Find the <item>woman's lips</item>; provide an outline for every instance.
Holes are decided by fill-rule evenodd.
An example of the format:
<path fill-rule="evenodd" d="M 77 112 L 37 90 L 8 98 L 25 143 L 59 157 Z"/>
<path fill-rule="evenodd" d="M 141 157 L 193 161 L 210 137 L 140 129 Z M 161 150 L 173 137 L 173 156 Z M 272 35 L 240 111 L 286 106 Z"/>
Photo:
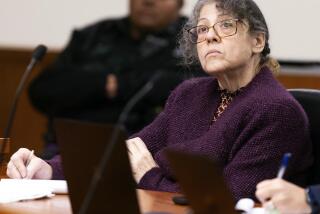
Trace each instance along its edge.
<path fill-rule="evenodd" d="M 206 54 L 206 58 L 208 56 L 216 56 L 221 55 L 221 52 L 217 50 L 210 50 L 212 51 L 208 51 Z"/>

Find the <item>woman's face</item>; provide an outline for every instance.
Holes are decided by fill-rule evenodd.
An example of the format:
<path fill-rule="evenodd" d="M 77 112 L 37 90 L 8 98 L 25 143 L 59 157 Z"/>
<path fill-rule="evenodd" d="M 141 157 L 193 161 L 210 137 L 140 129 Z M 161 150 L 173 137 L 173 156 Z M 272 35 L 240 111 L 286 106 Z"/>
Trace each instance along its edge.
<path fill-rule="evenodd" d="M 235 18 L 226 14 L 223 14 L 217 10 L 215 3 L 205 5 L 201 10 L 197 26 L 201 25 L 205 25 L 211 27 L 207 33 L 206 40 L 197 44 L 197 50 L 199 59 L 204 70 L 210 75 L 215 74 L 236 70 L 247 67 L 252 62 L 253 54 L 257 52 L 256 47 L 257 42 L 255 37 L 249 34 L 248 28 L 248 24 L 240 21 L 236 22 L 237 32 L 233 35 L 226 37 L 220 38 L 211 26 L 220 21 L 231 19 Z"/>

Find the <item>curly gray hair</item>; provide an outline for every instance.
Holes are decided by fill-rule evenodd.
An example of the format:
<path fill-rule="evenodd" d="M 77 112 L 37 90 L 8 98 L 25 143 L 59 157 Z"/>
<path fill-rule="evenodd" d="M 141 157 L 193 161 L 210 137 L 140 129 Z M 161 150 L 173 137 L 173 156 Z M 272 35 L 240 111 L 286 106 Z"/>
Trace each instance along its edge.
<path fill-rule="evenodd" d="M 266 43 L 261 55 L 260 65 L 264 64 L 268 59 L 268 55 L 270 51 L 268 40 L 269 40 L 269 32 L 264 16 L 259 8 L 253 0 L 199 0 L 196 4 L 194 8 L 193 13 L 185 25 L 183 29 L 180 37 L 178 42 L 182 53 L 184 64 L 189 65 L 199 63 L 198 55 L 197 54 L 196 45 L 189 40 L 189 36 L 187 30 L 197 25 L 198 20 L 202 7 L 208 4 L 212 3 L 216 3 L 216 8 L 224 13 L 229 14 L 236 18 L 240 20 L 246 20 L 249 25 L 249 30 L 251 33 L 262 32 L 265 34 Z"/>

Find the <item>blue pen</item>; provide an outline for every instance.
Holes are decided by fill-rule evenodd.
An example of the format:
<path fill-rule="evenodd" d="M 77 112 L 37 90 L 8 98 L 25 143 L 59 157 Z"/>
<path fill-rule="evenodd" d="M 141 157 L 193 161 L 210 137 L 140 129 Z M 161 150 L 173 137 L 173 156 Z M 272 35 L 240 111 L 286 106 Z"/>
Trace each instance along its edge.
<path fill-rule="evenodd" d="M 288 165 L 289 160 L 291 156 L 291 153 L 285 153 L 283 156 L 280 168 L 279 169 L 277 176 L 277 178 L 282 178 Z"/>

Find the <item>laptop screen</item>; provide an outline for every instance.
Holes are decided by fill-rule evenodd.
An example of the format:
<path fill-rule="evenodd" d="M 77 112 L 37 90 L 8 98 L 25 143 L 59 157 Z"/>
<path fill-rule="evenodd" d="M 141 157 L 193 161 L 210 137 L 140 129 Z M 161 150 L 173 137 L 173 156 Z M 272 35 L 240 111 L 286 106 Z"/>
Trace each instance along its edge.
<path fill-rule="evenodd" d="M 127 137 L 124 131 L 120 130 L 117 141 L 114 147 L 110 149 L 110 144 L 111 136 L 114 130 L 114 126 L 110 125 L 82 122 L 72 120 L 58 119 L 54 121 L 56 133 L 62 160 L 64 174 L 67 181 L 73 213 L 78 213 L 85 197 L 90 187 L 91 180 L 94 173 L 100 163 L 101 159 L 106 148 L 113 151 L 108 151 L 108 160 L 103 172 L 88 209 L 88 213 L 129 213 L 136 214 L 140 213 L 136 193 L 136 185 L 133 178 L 128 157 L 125 141 Z"/>
<path fill-rule="evenodd" d="M 177 151 L 170 151 L 168 150 L 166 154 L 174 174 L 179 183 L 183 192 L 187 198 L 195 214 L 232 214 L 237 213 L 234 209 L 235 205 L 234 201 L 223 179 L 222 172 L 216 164 L 215 162 L 199 155 L 195 155 Z"/>

